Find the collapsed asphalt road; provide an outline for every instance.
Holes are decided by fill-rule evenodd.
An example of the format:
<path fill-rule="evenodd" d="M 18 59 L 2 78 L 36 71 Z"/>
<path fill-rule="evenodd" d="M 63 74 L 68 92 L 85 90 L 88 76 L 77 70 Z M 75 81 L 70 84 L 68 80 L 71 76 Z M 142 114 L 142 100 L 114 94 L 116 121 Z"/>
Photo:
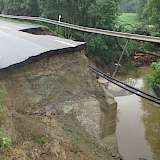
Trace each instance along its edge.
<path fill-rule="evenodd" d="M 27 23 L 29 24 L 25 23 L 22 23 L 14 21 L 4 20 L 5 19 L 0 19 L 0 29 L 14 30 L 21 31 L 19 30 L 24 30 L 34 28 L 38 28 L 42 26 L 39 25 L 31 24 Z"/>
<path fill-rule="evenodd" d="M 26 61 L 28 58 L 37 56 L 50 51 L 54 51 L 61 50 L 69 48 L 74 48 L 86 44 L 83 42 L 77 42 L 70 40 L 48 35 L 38 35 L 30 34 L 22 31 L 26 29 L 38 28 L 41 26 L 19 23 L 11 22 L 3 20 L 0 20 L 0 69 L 3 69 L 16 64 Z"/>

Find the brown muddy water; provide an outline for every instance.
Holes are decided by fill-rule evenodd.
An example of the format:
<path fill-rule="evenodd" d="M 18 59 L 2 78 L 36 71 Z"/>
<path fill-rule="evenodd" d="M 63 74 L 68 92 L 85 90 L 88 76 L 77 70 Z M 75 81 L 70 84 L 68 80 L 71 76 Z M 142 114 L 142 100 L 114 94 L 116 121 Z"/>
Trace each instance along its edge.
<path fill-rule="evenodd" d="M 137 96 L 127 92 L 119 88 L 112 84 L 110 84 L 109 88 L 116 98 L 118 105 L 117 128 L 116 132 L 117 136 L 119 151 L 122 156 L 124 160 L 160 160 L 160 106 L 147 101 Z M 148 72 L 149 74 L 149 68 L 145 67 L 146 68 L 141 68 L 139 69 L 135 72 L 126 77 L 120 77 L 129 84 L 135 87 L 146 91 L 146 89 L 144 81 L 144 77 Z"/>

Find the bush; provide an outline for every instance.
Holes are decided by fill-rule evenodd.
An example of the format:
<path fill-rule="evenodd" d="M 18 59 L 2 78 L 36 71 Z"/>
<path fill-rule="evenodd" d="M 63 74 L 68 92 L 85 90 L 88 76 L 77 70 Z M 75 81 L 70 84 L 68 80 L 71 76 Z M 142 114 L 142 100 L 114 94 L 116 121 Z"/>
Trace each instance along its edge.
<path fill-rule="evenodd" d="M 34 142 L 40 145 L 44 145 L 44 144 L 48 143 L 48 140 L 46 136 L 34 136 L 33 139 Z"/>
<path fill-rule="evenodd" d="M 0 148 L 5 148 L 10 146 L 11 144 L 11 138 L 7 135 L 5 130 L 2 128 L 0 128 Z"/>
<path fill-rule="evenodd" d="M 151 64 L 152 70 L 151 74 L 147 76 L 146 81 L 147 79 L 147 86 L 150 88 L 155 89 L 159 84 L 160 86 L 160 60 L 158 63 L 153 63 L 152 66 Z"/>

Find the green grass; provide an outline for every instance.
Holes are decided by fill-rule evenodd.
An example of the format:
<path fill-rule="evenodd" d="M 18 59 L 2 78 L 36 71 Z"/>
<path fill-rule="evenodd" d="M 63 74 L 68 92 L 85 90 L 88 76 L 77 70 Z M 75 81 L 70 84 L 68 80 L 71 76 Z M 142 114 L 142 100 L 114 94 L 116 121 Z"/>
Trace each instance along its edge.
<path fill-rule="evenodd" d="M 43 145 L 47 143 L 48 143 L 48 138 L 46 136 L 42 136 L 38 135 L 39 136 L 35 136 L 34 135 L 33 140 L 36 144 Z"/>
<path fill-rule="evenodd" d="M 10 146 L 12 142 L 11 143 L 11 138 L 7 135 L 5 130 L 2 128 L 0 128 L 0 148 L 6 148 Z"/>
<path fill-rule="evenodd" d="M 123 13 L 120 17 L 119 15 L 119 20 L 120 24 L 124 25 L 133 26 L 135 26 L 138 22 L 139 24 L 137 14 L 135 13 Z"/>

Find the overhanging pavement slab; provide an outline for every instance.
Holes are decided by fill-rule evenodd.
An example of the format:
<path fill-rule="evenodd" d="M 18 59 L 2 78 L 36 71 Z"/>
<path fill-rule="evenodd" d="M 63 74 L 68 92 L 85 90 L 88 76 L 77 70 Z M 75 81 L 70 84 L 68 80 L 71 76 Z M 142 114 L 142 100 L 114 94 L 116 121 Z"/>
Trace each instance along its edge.
<path fill-rule="evenodd" d="M 37 56 L 43 53 L 50 51 L 62 50 L 68 48 L 74 48 L 79 46 L 85 44 L 84 42 L 78 42 L 71 40 L 66 39 L 48 35 L 36 35 L 23 32 L 19 31 L 6 29 L 1 27 L 0 30 L 0 69 L 3 69 L 15 64 L 23 62 L 27 60 L 28 58 Z"/>

